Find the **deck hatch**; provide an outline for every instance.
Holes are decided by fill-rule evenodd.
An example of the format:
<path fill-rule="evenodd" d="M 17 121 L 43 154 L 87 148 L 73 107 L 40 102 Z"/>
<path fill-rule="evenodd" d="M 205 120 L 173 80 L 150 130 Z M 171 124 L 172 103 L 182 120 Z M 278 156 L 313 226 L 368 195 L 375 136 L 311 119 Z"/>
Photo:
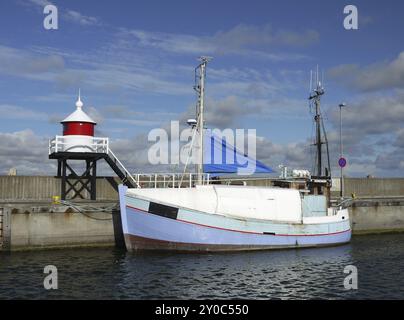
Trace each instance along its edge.
<path fill-rule="evenodd" d="M 178 212 L 178 208 L 173 207 L 156 203 L 154 202 L 150 202 L 148 212 L 153 214 L 161 216 L 172 219 L 177 219 Z"/>

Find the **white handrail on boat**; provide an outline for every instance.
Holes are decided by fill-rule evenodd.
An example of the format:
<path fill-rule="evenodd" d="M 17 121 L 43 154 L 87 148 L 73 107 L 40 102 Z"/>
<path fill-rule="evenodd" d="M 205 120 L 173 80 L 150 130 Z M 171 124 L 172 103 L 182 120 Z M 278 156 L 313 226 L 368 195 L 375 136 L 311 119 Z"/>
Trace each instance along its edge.
<path fill-rule="evenodd" d="M 185 181 L 188 182 L 186 187 L 193 187 L 196 181 L 198 181 L 198 173 L 185 173 L 185 177 L 186 175 L 188 179 L 184 179 L 184 173 L 164 173 L 139 173 L 133 174 L 138 182 L 144 187 L 147 185 L 147 188 L 179 188 L 183 187 Z M 202 184 L 205 185 L 209 184 L 211 181 L 209 173 L 203 173 L 203 179 Z M 183 180 L 181 183 L 181 179 Z"/>

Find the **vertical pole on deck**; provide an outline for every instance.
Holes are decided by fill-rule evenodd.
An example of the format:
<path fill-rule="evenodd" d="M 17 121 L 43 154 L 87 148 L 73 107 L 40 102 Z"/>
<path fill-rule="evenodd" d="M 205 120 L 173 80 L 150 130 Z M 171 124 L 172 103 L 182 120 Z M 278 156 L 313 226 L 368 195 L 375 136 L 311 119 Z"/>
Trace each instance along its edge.
<path fill-rule="evenodd" d="M 201 64 L 199 65 L 200 71 L 200 81 L 198 90 L 199 96 L 199 101 L 198 118 L 197 129 L 199 132 L 199 156 L 198 163 L 196 167 L 197 171 L 198 178 L 198 184 L 203 184 L 203 155 L 204 149 L 203 145 L 204 145 L 203 141 L 204 137 L 204 102 L 205 84 L 206 70 L 206 66 L 208 62 L 211 58 L 202 56 L 200 58 Z"/>
<path fill-rule="evenodd" d="M 92 172 L 91 177 L 91 200 L 96 200 L 96 174 L 97 160 L 93 160 Z"/>

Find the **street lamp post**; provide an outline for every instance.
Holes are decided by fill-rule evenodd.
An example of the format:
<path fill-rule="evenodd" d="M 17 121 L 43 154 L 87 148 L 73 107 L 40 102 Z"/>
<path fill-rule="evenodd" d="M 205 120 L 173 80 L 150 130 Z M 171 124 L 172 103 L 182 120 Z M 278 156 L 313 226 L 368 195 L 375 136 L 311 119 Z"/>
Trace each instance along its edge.
<path fill-rule="evenodd" d="M 346 106 L 346 103 L 341 103 L 340 105 L 339 103 L 340 113 L 340 160 L 343 156 L 343 150 L 342 131 L 342 108 Z M 340 196 L 342 200 L 343 198 L 344 194 L 344 190 L 343 171 L 343 167 L 344 166 L 340 165 Z"/>

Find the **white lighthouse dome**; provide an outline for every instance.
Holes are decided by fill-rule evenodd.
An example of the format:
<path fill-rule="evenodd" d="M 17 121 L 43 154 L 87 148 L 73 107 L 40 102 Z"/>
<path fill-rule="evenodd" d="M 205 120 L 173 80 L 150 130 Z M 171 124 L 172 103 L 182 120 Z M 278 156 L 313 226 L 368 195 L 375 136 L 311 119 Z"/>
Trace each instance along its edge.
<path fill-rule="evenodd" d="M 96 122 L 82 110 L 83 104 L 82 100 L 81 102 L 80 92 L 79 95 L 78 99 L 75 104 L 77 109 L 62 121 L 61 122 L 61 123 L 70 122 L 80 122 L 91 123 L 96 124 Z"/>

